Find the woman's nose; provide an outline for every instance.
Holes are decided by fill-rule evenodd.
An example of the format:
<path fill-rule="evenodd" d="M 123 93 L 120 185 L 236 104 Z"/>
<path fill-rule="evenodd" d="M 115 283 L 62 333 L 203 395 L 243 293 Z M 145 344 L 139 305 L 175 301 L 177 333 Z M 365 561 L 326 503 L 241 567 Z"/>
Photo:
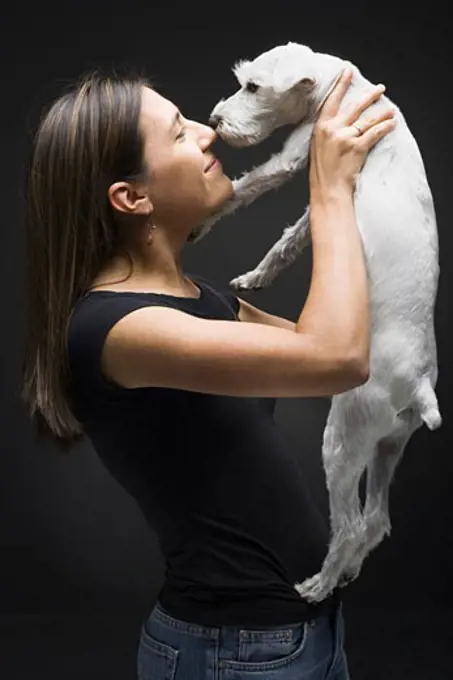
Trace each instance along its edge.
<path fill-rule="evenodd" d="M 216 140 L 217 136 L 216 131 L 211 127 L 203 124 L 200 134 L 200 141 L 202 145 L 206 147 L 212 144 Z"/>

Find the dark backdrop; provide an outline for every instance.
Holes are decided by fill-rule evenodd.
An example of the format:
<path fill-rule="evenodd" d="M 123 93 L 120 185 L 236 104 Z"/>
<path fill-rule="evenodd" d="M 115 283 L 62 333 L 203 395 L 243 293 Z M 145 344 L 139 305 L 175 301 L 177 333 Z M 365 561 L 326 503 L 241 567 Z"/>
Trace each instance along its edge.
<path fill-rule="evenodd" d="M 365 3 L 338 7 L 333 3 L 278 2 L 276 8 L 262 0 L 267 10 L 255 2 L 155 6 L 151 3 L 72 0 L 53 6 L 40 2 L 28 8 L 19 3 L 2 10 L 1 163 L 3 199 L 0 258 L 2 313 L 0 444 L 1 559 L 0 578 L 1 655 L 13 678 L 51 677 L 56 662 L 63 678 L 88 677 L 103 656 L 101 677 L 132 678 L 138 625 L 154 604 L 163 579 L 163 565 L 155 536 L 150 532 L 133 501 L 102 468 L 88 442 L 79 445 L 68 458 L 50 446 L 34 445 L 27 417 L 17 397 L 23 328 L 24 254 L 22 187 L 29 132 L 36 122 L 40 107 L 88 67 L 130 64 L 146 70 L 159 91 L 177 103 L 186 116 L 205 121 L 214 103 L 237 87 L 230 67 L 240 57 L 252 57 L 276 44 L 294 41 L 350 59 L 374 82 L 385 82 L 389 95 L 400 106 L 420 145 L 435 199 L 440 240 L 441 275 L 436 317 L 440 372 L 437 390 L 445 425 L 433 434 L 423 427 L 409 443 L 391 491 L 392 534 L 365 563 L 360 578 L 345 591 L 345 617 L 349 621 L 348 648 L 358 677 L 388 677 L 395 668 L 401 677 L 452 677 L 449 663 L 436 671 L 434 666 L 451 639 L 452 572 L 452 410 L 449 399 L 453 378 L 450 356 L 450 296 L 452 291 L 451 178 L 451 33 L 448 14 L 432 3 L 420 9 Z M 219 223 L 206 239 L 185 249 L 185 269 L 225 285 L 231 278 L 254 267 L 287 224 L 294 222 L 308 199 L 306 175 L 300 175 L 287 186 Z M 325 399 L 283 399 L 278 402 L 277 419 L 304 459 L 308 459 L 312 484 L 328 513 L 321 458 L 321 437 L 330 402 Z M 271 289 L 244 295 L 253 303 L 273 313 L 296 320 L 308 290 L 311 262 L 309 251 L 280 276 Z M 282 141 L 281 133 L 258 148 L 235 152 L 219 140 L 215 148 L 232 177 L 267 157 Z M 433 633 L 432 647 L 426 647 L 426 629 Z M 384 646 L 375 635 L 388 633 Z M 370 650 L 366 658 L 359 654 L 364 645 Z"/>

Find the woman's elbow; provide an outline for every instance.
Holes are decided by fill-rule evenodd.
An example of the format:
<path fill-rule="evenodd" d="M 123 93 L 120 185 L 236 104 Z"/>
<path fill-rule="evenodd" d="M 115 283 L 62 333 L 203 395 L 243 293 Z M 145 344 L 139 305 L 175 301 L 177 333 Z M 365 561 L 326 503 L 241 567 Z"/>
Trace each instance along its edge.
<path fill-rule="evenodd" d="M 370 375 L 370 366 L 369 359 L 361 356 L 352 356 L 347 359 L 344 364 L 344 374 L 346 382 L 349 386 L 348 389 L 359 386 L 366 383 L 369 379 Z"/>

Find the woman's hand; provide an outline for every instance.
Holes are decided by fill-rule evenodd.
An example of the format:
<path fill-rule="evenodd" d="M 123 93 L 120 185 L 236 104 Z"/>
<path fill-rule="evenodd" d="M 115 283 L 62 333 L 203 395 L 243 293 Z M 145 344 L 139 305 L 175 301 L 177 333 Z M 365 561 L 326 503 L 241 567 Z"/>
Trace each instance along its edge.
<path fill-rule="evenodd" d="M 380 98 L 385 89 L 383 85 L 376 86 L 360 100 L 352 104 L 340 113 L 339 109 L 344 96 L 350 85 L 352 76 L 350 69 L 345 69 L 333 91 L 326 100 L 315 125 L 311 145 L 309 178 L 311 191 L 321 196 L 335 193 L 339 188 L 353 191 L 357 177 L 371 148 L 395 127 L 394 112 L 389 108 L 363 118 L 357 126 L 354 125 L 363 112 Z"/>

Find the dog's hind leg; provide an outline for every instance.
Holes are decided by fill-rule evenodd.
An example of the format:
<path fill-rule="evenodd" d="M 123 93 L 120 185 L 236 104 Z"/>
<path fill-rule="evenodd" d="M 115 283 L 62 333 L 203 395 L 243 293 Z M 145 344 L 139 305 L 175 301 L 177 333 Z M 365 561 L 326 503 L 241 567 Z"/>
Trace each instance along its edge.
<path fill-rule="evenodd" d="M 411 436 L 423 423 L 417 410 L 409 408 L 398 414 L 394 431 L 389 435 L 379 440 L 376 447 L 376 452 L 367 467 L 367 481 L 366 500 L 363 514 L 366 525 L 364 538 L 358 550 L 345 570 L 345 575 L 349 581 L 357 577 L 366 556 L 381 542 L 385 535 L 390 535 L 391 525 L 389 511 L 389 495 L 390 485 L 396 468 L 403 455 L 406 446 Z"/>
<path fill-rule="evenodd" d="M 293 262 L 304 249 L 310 241 L 309 216 L 309 208 L 308 205 L 302 217 L 297 220 L 295 224 L 286 228 L 281 237 L 272 247 L 265 256 L 254 269 L 230 281 L 230 285 L 237 290 L 248 290 L 264 288 L 272 283 L 282 269 L 283 269 Z"/>
<path fill-rule="evenodd" d="M 375 446 L 373 428 L 368 427 L 368 408 L 360 409 L 358 396 L 349 397 L 350 393 L 333 398 L 346 400 L 339 407 L 333 402 L 324 433 L 322 451 L 330 504 L 331 536 L 329 548 L 320 573 L 294 586 L 301 596 L 311 601 L 321 601 L 337 586 L 345 567 L 349 562 L 363 539 L 365 528 L 360 506 L 359 482 Z"/>

